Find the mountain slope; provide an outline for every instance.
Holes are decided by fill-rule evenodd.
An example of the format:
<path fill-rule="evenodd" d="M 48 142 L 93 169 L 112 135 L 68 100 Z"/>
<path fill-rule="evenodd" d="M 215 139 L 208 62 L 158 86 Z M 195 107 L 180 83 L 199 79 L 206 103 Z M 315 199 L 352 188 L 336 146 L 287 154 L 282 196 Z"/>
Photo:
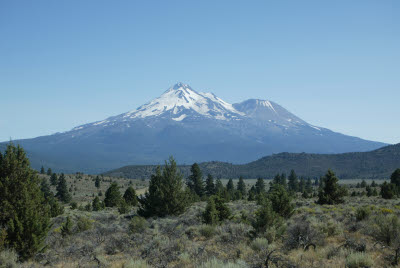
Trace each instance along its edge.
<path fill-rule="evenodd" d="M 245 163 L 270 154 L 284 152 L 337 153 L 356 151 L 367 151 L 382 147 L 383 143 L 368 141 L 334 132 L 330 130 L 314 126 L 297 117 L 277 104 L 266 100 L 249 100 L 236 104 L 229 104 L 211 93 L 199 93 L 186 84 L 178 83 L 164 92 L 161 96 L 134 110 L 96 122 L 76 127 L 69 131 L 41 137 L 15 141 L 26 149 L 31 157 L 33 166 L 37 168 L 43 165 L 57 171 L 70 172 L 80 171 L 93 173 L 102 172 L 125 165 L 134 164 L 159 164 L 173 154 L 179 163 L 201 162 L 215 160 L 237 163 Z"/>
<path fill-rule="evenodd" d="M 265 157 L 250 163 L 242 165 L 234 165 L 229 163 L 217 162 L 207 162 L 199 164 L 204 175 L 211 174 L 216 177 L 227 178 L 237 178 L 242 175 L 245 178 L 271 178 L 279 173 L 289 173 L 291 169 L 294 169 L 298 175 L 308 177 L 318 177 L 324 175 L 328 169 L 332 169 L 342 179 L 387 179 L 394 170 L 400 167 L 400 144 L 385 147 L 369 152 L 350 153 L 338 154 L 330 154 L 282 153 Z M 109 176 L 133 178 L 142 178 L 147 179 L 155 172 L 156 166 L 127 166 L 104 173 L 105 175 Z M 188 176 L 190 172 L 190 165 L 182 165 L 178 167 L 184 175 Z"/>

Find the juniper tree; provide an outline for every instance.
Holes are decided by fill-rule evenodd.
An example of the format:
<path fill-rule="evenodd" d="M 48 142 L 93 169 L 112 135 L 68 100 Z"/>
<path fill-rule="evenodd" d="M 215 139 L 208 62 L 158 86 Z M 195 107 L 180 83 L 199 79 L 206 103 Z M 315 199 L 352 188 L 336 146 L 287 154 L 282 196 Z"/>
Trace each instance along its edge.
<path fill-rule="evenodd" d="M 214 195 L 216 193 L 215 189 L 214 180 L 213 176 L 210 174 L 208 174 L 206 182 L 205 191 L 206 195 L 209 196 Z"/>
<path fill-rule="evenodd" d="M 400 169 L 396 169 L 392 174 L 390 180 L 391 183 L 395 185 L 397 189 L 397 193 L 400 193 Z"/>
<path fill-rule="evenodd" d="M 139 215 L 146 217 L 156 216 L 163 217 L 170 215 L 178 215 L 184 212 L 187 206 L 187 197 L 183 189 L 183 178 L 180 172 L 178 171 L 176 163 L 172 156 L 169 158 L 169 164 L 166 160 L 162 173 L 160 167 L 157 168 L 156 173 L 151 176 L 148 190 L 143 197 L 139 199 L 140 207 L 138 211 Z"/>
<path fill-rule="evenodd" d="M 290 174 L 288 178 L 288 190 L 293 192 L 297 192 L 299 187 L 299 184 L 297 176 L 294 170 L 291 170 Z"/>
<path fill-rule="evenodd" d="M 57 190 L 56 196 L 61 202 L 68 203 L 72 200 L 72 198 L 68 190 L 67 183 L 65 177 L 66 176 L 62 173 L 60 176 L 56 190 Z"/>
<path fill-rule="evenodd" d="M 237 184 L 237 191 L 240 193 L 241 197 L 241 198 L 245 198 L 247 192 L 246 189 L 246 185 L 242 176 L 241 175 Z"/>
<path fill-rule="evenodd" d="M 21 259 L 24 260 L 32 256 L 44 247 L 44 240 L 48 232 L 50 223 L 49 218 L 49 207 L 44 198 L 39 185 L 40 181 L 35 171 L 31 169 L 29 161 L 23 149 L 19 146 L 15 146 L 9 142 L 3 155 L 0 151 L 0 225 L 2 232 L 6 234 L 6 238 L 3 242 L 5 247 L 14 248 L 18 253 Z"/>
<path fill-rule="evenodd" d="M 198 164 L 196 163 L 194 163 L 191 167 L 191 174 L 188 178 L 187 186 L 188 186 L 190 190 L 191 190 L 199 196 L 202 197 L 204 194 L 204 183 L 202 177 L 202 173 Z"/>
<path fill-rule="evenodd" d="M 219 221 L 218 212 L 216 209 L 215 205 L 214 198 L 209 198 L 207 204 L 206 208 L 202 215 L 204 223 L 212 225 L 216 225 L 218 222 Z"/>
<path fill-rule="evenodd" d="M 396 193 L 396 185 L 392 183 L 387 183 L 386 181 L 382 184 L 380 193 L 382 198 L 387 199 L 391 199 L 395 197 Z"/>
<path fill-rule="evenodd" d="M 47 172 L 45 173 L 49 176 L 51 176 L 52 172 L 51 168 L 48 168 Z"/>
<path fill-rule="evenodd" d="M 270 193 L 269 191 L 268 197 L 271 202 L 271 203 L 273 210 L 281 216 L 287 218 L 289 218 L 292 214 L 294 210 L 294 205 L 292 204 L 292 200 L 290 196 L 286 190 L 283 186 L 279 184 L 275 184 L 271 189 Z"/>
<path fill-rule="evenodd" d="M 53 173 L 50 178 L 50 183 L 52 186 L 56 186 L 58 183 L 58 178 L 56 173 Z"/>
<path fill-rule="evenodd" d="M 234 196 L 235 191 L 234 184 L 232 179 L 229 179 L 227 185 L 226 184 L 226 189 L 228 193 L 230 196 L 230 198 L 233 198 Z"/>
<path fill-rule="evenodd" d="M 222 182 L 219 178 L 216 180 L 215 187 L 215 193 L 219 195 L 221 195 L 223 192 L 225 188 L 222 183 Z"/>
<path fill-rule="evenodd" d="M 98 211 L 102 209 L 101 203 L 99 198 L 97 196 L 93 199 L 92 203 L 92 207 L 93 211 Z"/>
<path fill-rule="evenodd" d="M 98 176 L 96 176 L 95 182 L 95 186 L 96 188 L 100 188 L 100 177 Z"/>
<path fill-rule="evenodd" d="M 255 213 L 255 219 L 252 221 L 252 225 L 256 234 L 264 234 L 269 228 L 274 227 L 280 226 L 282 222 L 282 218 L 273 210 L 271 202 L 267 199 L 265 199 L 265 200 L 261 206 Z"/>
<path fill-rule="evenodd" d="M 123 198 L 128 206 L 136 206 L 138 202 L 135 190 L 134 189 L 132 186 L 129 186 L 126 190 L 123 196 Z"/>
<path fill-rule="evenodd" d="M 264 194 L 266 192 L 265 188 L 265 184 L 264 179 L 260 178 L 258 178 L 255 185 L 255 190 L 256 194 Z"/>
<path fill-rule="evenodd" d="M 329 170 L 328 170 L 327 174 L 322 178 L 323 183 L 320 186 L 317 203 L 320 204 L 328 204 L 330 205 L 342 203 L 344 202 L 344 197 L 346 194 L 346 189 L 338 184 L 338 179 L 335 175 L 333 171 Z"/>
<path fill-rule="evenodd" d="M 297 191 L 302 193 L 303 191 L 304 193 L 305 189 L 306 181 L 304 177 L 301 177 L 299 181 L 298 187 Z"/>
<path fill-rule="evenodd" d="M 114 207 L 118 206 L 122 199 L 118 184 L 115 182 L 113 182 L 106 191 L 105 196 L 104 202 L 106 207 Z"/>
<path fill-rule="evenodd" d="M 40 173 L 41 174 L 45 174 L 45 170 L 43 166 L 41 166 Z"/>

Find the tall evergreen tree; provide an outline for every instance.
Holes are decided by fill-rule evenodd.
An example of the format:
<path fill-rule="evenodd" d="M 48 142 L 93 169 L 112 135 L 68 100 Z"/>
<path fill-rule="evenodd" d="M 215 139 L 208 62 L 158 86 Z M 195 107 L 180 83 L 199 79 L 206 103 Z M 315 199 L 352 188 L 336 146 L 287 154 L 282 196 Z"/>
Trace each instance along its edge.
<path fill-rule="evenodd" d="M 395 185 L 397 189 L 397 193 L 400 193 L 400 169 L 396 169 L 392 174 L 390 180 L 391 183 Z"/>
<path fill-rule="evenodd" d="M 215 190 L 216 194 L 221 195 L 224 191 L 225 188 L 220 178 L 217 178 L 215 186 Z"/>
<path fill-rule="evenodd" d="M 99 176 L 96 176 L 95 181 L 95 187 L 99 189 L 100 187 L 100 185 L 101 181 Z"/>
<path fill-rule="evenodd" d="M 40 173 L 41 174 L 45 174 L 45 170 L 43 166 L 41 166 Z"/>
<path fill-rule="evenodd" d="M 393 183 L 387 183 L 386 181 L 381 185 L 381 189 L 380 194 L 384 199 L 391 199 L 395 197 L 396 193 L 396 185 Z"/>
<path fill-rule="evenodd" d="M 269 193 L 268 197 L 271 202 L 273 210 L 281 216 L 287 218 L 289 218 L 292 214 L 294 210 L 294 205 L 292 204 L 292 200 L 290 196 L 286 190 L 283 186 L 279 184 L 275 184 Z"/>
<path fill-rule="evenodd" d="M 226 187 L 227 191 L 231 197 L 232 198 L 234 197 L 235 189 L 234 184 L 232 179 L 229 179 L 227 184 Z"/>
<path fill-rule="evenodd" d="M 296 192 L 298 191 L 299 185 L 298 179 L 296 174 L 294 170 L 291 170 L 290 174 L 288 178 L 288 187 L 289 191 Z"/>
<path fill-rule="evenodd" d="M 0 151 L 0 226 L 5 228 L 6 237 L 5 244 L 6 247 L 14 248 L 18 253 L 22 260 L 29 258 L 44 247 L 44 240 L 49 229 L 49 208 L 44 198 L 39 186 L 40 181 L 36 174 L 36 171 L 32 170 L 30 166 L 29 161 L 23 149 L 19 146 L 15 146 L 9 142 L 3 155 Z"/>
<path fill-rule="evenodd" d="M 188 179 L 187 185 L 189 188 L 191 190 L 199 196 L 202 197 L 204 194 L 204 184 L 202 176 L 202 173 L 198 164 L 196 163 L 194 163 L 191 167 L 191 174 Z"/>
<path fill-rule="evenodd" d="M 146 217 L 156 216 L 163 217 L 170 215 L 178 215 L 184 212 L 188 203 L 187 196 L 183 188 L 183 178 L 180 172 L 178 171 L 176 163 L 172 156 L 169 158 L 169 164 L 166 160 L 162 173 L 160 167 L 157 168 L 156 174 L 152 175 L 149 184 L 148 190 L 143 197 L 139 199 L 140 207 L 138 211 L 139 215 Z"/>
<path fill-rule="evenodd" d="M 241 197 L 241 198 L 245 198 L 245 197 L 247 193 L 246 189 L 246 185 L 242 176 L 240 176 L 237 186 L 237 191 L 240 193 Z"/>
<path fill-rule="evenodd" d="M 93 200 L 92 203 L 92 207 L 93 211 L 98 211 L 102 209 L 101 203 L 99 197 L 96 196 Z"/>
<path fill-rule="evenodd" d="M 215 194 L 216 192 L 214 183 L 214 179 L 212 175 L 210 174 L 208 174 L 206 182 L 205 191 L 207 196 L 210 196 Z"/>
<path fill-rule="evenodd" d="M 312 182 L 310 178 L 309 177 L 306 181 L 305 188 L 305 192 L 308 194 L 312 194 L 313 190 Z"/>
<path fill-rule="evenodd" d="M 51 176 L 52 172 L 51 168 L 48 168 L 47 172 L 45 173 L 49 176 Z"/>
<path fill-rule="evenodd" d="M 334 171 L 328 170 L 327 174 L 322 178 L 323 183 L 320 183 L 320 187 L 318 197 L 317 203 L 322 204 L 328 204 L 330 205 L 342 203 L 344 202 L 344 197 L 346 194 L 346 189 L 338 184 L 338 179 L 333 172 Z"/>
<path fill-rule="evenodd" d="M 53 193 L 51 191 L 50 186 L 47 181 L 47 179 L 42 179 L 40 186 L 40 190 L 41 190 L 43 194 L 45 199 L 48 200 L 53 197 L 54 197 Z"/>
<path fill-rule="evenodd" d="M 62 173 L 60 176 L 56 190 L 57 190 L 56 196 L 61 202 L 68 203 L 72 200 L 72 198 L 69 192 L 67 187 L 67 183 L 65 177 L 66 176 Z"/>
<path fill-rule="evenodd" d="M 218 212 L 216 209 L 215 205 L 214 198 L 209 198 L 207 204 L 205 211 L 203 213 L 203 219 L 204 223 L 212 225 L 216 225 L 218 222 L 219 221 Z"/>
<path fill-rule="evenodd" d="M 56 186 L 58 183 L 58 178 L 56 173 L 53 173 L 50 178 L 50 183 L 52 186 Z"/>
<path fill-rule="evenodd" d="M 303 193 L 305 191 L 306 181 L 304 177 L 301 177 L 299 181 L 298 187 L 297 191 Z"/>
<path fill-rule="evenodd" d="M 118 184 L 115 182 L 113 182 L 106 191 L 105 196 L 104 202 L 106 207 L 115 207 L 119 205 L 122 199 Z"/>
<path fill-rule="evenodd" d="M 126 190 L 123 196 L 123 197 L 125 201 L 128 206 L 136 206 L 138 203 L 137 196 L 135 191 L 133 187 L 131 186 L 129 186 Z"/>
<path fill-rule="evenodd" d="M 266 192 L 264 179 L 260 178 L 258 178 L 255 185 L 256 194 L 264 194 Z"/>

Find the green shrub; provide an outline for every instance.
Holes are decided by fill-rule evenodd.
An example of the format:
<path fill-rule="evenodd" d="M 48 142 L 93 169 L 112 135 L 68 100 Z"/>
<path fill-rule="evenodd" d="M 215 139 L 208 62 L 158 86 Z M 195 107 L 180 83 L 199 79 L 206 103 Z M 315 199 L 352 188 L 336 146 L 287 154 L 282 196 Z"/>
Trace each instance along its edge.
<path fill-rule="evenodd" d="M 0 267 L 3 268 L 16 268 L 18 267 L 17 260 L 18 262 L 18 257 L 17 253 L 13 250 L 5 250 L 0 252 Z"/>
<path fill-rule="evenodd" d="M 400 221 L 397 215 L 390 214 L 388 215 L 380 215 L 373 218 L 369 229 L 371 234 L 376 240 L 384 243 L 389 246 L 395 243 L 399 243 L 400 237 Z"/>
<path fill-rule="evenodd" d="M 70 206 L 72 207 L 69 207 L 73 210 L 77 209 L 78 207 L 78 206 L 77 202 L 71 202 Z"/>
<path fill-rule="evenodd" d="M 250 246 L 253 250 L 258 252 L 263 251 L 267 249 L 268 245 L 269 244 L 267 239 L 265 238 L 257 238 L 251 242 Z"/>
<path fill-rule="evenodd" d="M 66 219 L 66 220 L 61 227 L 61 233 L 63 237 L 65 237 L 72 234 L 73 232 L 73 224 L 69 216 Z"/>
<path fill-rule="evenodd" d="M 134 259 L 127 261 L 123 266 L 123 268 L 150 268 L 150 266 L 145 262 L 147 261 L 141 260 L 132 260 Z"/>
<path fill-rule="evenodd" d="M 129 231 L 130 233 L 134 233 L 141 232 L 145 230 L 148 224 L 146 220 L 143 217 L 137 216 L 130 221 L 129 226 Z"/>
<path fill-rule="evenodd" d="M 92 220 L 86 217 L 79 217 L 76 223 L 78 231 L 78 232 L 82 232 L 91 229 L 93 226 Z"/>
<path fill-rule="evenodd" d="M 214 227 L 209 225 L 203 225 L 205 226 L 201 226 L 199 230 L 199 233 L 203 236 L 207 238 L 210 238 L 215 235 L 216 232 Z"/>
<path fill-rule="evenodd" d="M 204 263 L 203 263 L 198 267 L 203 268 L 241 268 L 248 267 L 246 264 L 241 261 L 236 263 L 226 262 L 222 262 L 224 261 L 214 258 L 213 258 Z"/>
<path fill-rule="evenodd" d="M 118 212 L 121 214 L 126 214 L 130 211 L 130 207 L 129 206 L 123 198 L 120 202 L 119 206 L 118 207 Z"/>
<path fill-rule="evenodd" d="M 361 221 L 367 219 L 371 214 L 371 212 L 369 208 L 367 207 L 361 207 L 357 208 L 355 216 L 357 221 Z"/>
<path fill-rule="evenodd" d="M 374 264 L 373 261 L 370 256 L 369 256 L 362 252 L 358 252 L 356 253 L 352 253 L 347 256 L 346 261 L 346 267 L 349 268 L 356 268 L 373 267 Z"/>
<path fill-rule="evenodd" d="M 272 208 L 271 202 L 268 200 L 264 200 L 263 203 L 264 203 L 255 213 L 255 218 L 252 222 L 252 225 L 256 234 L 263 234 L 269 229 L 275 226 L 280 226 L 282 223 L 282 219 L 277 213 L 276 214 Z"/>

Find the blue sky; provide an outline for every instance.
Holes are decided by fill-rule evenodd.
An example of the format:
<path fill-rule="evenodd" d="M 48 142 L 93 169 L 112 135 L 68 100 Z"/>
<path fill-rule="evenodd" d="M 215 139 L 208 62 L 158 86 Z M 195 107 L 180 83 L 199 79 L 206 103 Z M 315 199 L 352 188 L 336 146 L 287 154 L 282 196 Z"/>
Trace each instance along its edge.
<path fill-rule="evenodd" d="M 210 91 L 225 100 L 232 103 L 251 98 L 269 99 L 276 102 L 310 123 L 354 136 L 390 143 L 400 143 L 400 0 L 356 1 L 112 1 L 14 1 L 2 0 L 0 4 L 0 141 L 34 137 L 68 130 L 78 125 L 99 120 L 134 109 L 159 95 L 170 86 L 179 81 L 187 83 L 199 91 Z"/>

